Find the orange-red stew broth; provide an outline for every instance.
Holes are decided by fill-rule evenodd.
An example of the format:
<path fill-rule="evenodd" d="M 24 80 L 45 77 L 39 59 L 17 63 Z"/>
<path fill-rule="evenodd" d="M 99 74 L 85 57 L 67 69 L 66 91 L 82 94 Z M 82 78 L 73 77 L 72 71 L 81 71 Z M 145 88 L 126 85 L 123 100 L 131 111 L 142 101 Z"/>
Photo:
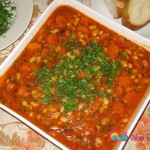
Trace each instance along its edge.
<path fill-rule="evenodd" d="M 78 11 L 68 6 L 62 6 L 57 8 L 27 46 L 20 56 L 0 79 L 0 102 L 24 117 L 39 127 L 47 133 L 71 149 L 77 150 L 92 149 L 111 150 L 116 143 L 109 138 L 109 133 L 114 130 L 119 132 L 124 131 L 126 126 L 138 105 L 140 101 L 150 84 L 150 53 L 143 48 L 135 44 L 84 15 Z"/>

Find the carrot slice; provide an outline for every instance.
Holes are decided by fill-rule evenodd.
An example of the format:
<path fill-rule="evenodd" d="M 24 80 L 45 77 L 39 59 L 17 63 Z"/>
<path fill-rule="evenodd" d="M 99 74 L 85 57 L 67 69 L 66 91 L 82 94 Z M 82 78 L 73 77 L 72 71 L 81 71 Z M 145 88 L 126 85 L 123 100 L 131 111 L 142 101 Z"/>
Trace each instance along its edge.
<path fill-rule="evenodd" d="M 41 45 L 40 45 L 37 43 L 31 43 L 27 46 L 27 50 L 28 49 L 32 51 L 38 50 L 41 49 Z"/>
<path fill-rule="evenodd" d="M 44 48 L 41 53 L 42 58 L 46 58 L 50 53 L 50 50 L 48 48 Z"/>
<path fill-rule="evenodd" d="M 52 45 L 55 44 L 56 44 L 57 40 L 57 35 L 55 34 L 50 34 L 47 38 L 47 42 Z"/>
<path fill-rule="evenodd" d="M 27 90 L 27 86 L 22 85 L 22 87 L 21 85 L 17 92 L 17 95 L 20 96 L 27 96 L 28 94 Z"/>
<path fill-rule="evenodd" d="M 99 41 L 107 40 L 110 36 L 108 33 L 104 33 L 99 36 Z"/>
<path fill-rule="evenodd" d="M 78 26 L 77 29 L 77 31 L 85 34 L 88 34 L 89 32 L 88 28 L 87 28 L 83 26 Z"/>
<path fill-rule="evenodd" d="M 78 78 L 80 79 L 85 78 L 85 73 L 81 71 L 80 73 L 79 71 Z"/>
<path fill-rule="evenodd" d="M 30 65 L 31 64 L 27 64 L 22 66 L 21 65 L 20 72 L 23 73 L 27 74 L 31 72 L 32 72 Z"/>
<path fill-rule="evenodd" d="M 5 83 L 7 79 L 7 75 L 4 75 L 0 77 L 0 86 L 4 86 Z"/>
<path fill-rule="evenodd" d="M 120 77 L 119 80 L 119 85 L 124 86 L 122 87 L 127 87 L 131 85 L 132 81 L 130 76 L 128 75 L 124 75 Z"/>
<path fill-rule="evenodd" d="M 124 111 L 124 107 L 122 103 L 118 102 L 115 102 L 113 105 L 113 111 L 117 113 L 122 113 Z"/>
<path fill-rule="evenodd" d="M 125 101 L 127 104 L 127 105 L 135 107 L 137 105 L 139 97 L 139 94 L 133 91 L 128 93 L 127 93 L 125 97 Z"/>
<path fill-rule="evenodd" d="M 106 55 L 110 56 L 112 58 L 116 58 L 118 55 L 119 51 L 118 46 L 114 44 L 110 44 L 107 48 Z"/>
<path fill-rule="evenodd" d="M 45 36 L 46 32 L 46 28 L 41 28 L 39 32 L 38 31 L 38 35 L 44 34 Z"/>
<path fill-rule="evenodd" d="M 116 92 L 118 95 L 122 95 L 124 92 L 124 88 L 121 86 L 117 86 L 116 88 Z"/>
<path fill-rule="evenodd" d="M 65 15 L 58 15 L 56 18 L 56 23 L 61 27 L 65 27 L 67 22 L 67 19 Z"/>

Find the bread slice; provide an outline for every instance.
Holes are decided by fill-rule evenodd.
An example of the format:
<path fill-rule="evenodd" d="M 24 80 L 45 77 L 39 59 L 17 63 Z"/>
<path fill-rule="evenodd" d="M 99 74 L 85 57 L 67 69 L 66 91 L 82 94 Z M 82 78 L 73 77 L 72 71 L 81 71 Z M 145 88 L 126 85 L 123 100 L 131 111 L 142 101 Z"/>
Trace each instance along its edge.
<path fill-rule="evenodd" d="M 124 7 L 122 17 L 122 24 L 127 27 L 133 30 L 137 30 L 141 28 L 147 24 L 149 21 L 150 23 L 150 0 L 127 0 Z"/>
<path fill-rule="evenodd" d="M 122 15 L 123 8 L 126 0 L 104 0 L 106 4 L 107 8 L 108 6 L 109 11 L 112 15 L 114 19 L 120 18 Z"/>

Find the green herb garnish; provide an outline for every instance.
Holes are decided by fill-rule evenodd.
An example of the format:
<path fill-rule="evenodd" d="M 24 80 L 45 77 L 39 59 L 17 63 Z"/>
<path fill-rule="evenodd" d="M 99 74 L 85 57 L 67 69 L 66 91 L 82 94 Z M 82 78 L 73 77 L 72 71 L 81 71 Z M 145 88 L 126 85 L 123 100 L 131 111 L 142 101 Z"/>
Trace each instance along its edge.
<path fill-rule="evenodd" d="M 0 36 L 4 34 L 10 27 L 11 23 L 12 25 L 15 9 L 16 11 L 16 8 L 14 4 L 11 0 L 0 0 Z"/>
<path fill-rule="evenodd" d="M 105 87 L 105 90 L 113 84 L 114 80 L 117 76 L 116 73 L 121 71 L 121 67 L 117 61 L 110 61 L 109 58 L 105 54 L 103 50 L 104 49 L 102 45 L 97 43 L 96 41 L 90 42 L 85 46 L 81 47 L 79 42 L 75 40 L 75 35 L 72 35 L 69 40 L 62 45 L 70 49 L 70 53 L 67 57 L 65 56 L 61 56 L 59 64 L 55 68 L 51 67 L 49 68 L 44 66 L 39 70 L 36 71 L 37 75 L 37 80 L 40 84 L 40 88 L 43 95 L 42 99 L 44 104 L 51 103 L 57 100 L 56 95 L 60 98 L 60 104 L 64 106 L 64 112 L 69 112 L 78 109 L 78 104 L 84 100 L 88 105 L 93 101 L 96 96 L 104 97 L 109 98 L 111 93 L 106 90 L 102 91 L 96 89 L 100 84 Z M 76 57 L 76 51 L 80 52 L 80 56 Z M 101 83 L 96 81 L 93 79 L 100 79 Z M 79 74 L 83 74 L 82 76 Z"/>
<path fill-rule="evenodd" d="M 65 101 L 67 102 L 62 102 L 61 105 L 64 106 L 64 112 L 66 112 L 66 113 L 77 109 L 78 107 L 76 103 L 74 102 L 76 101 L 70 100 Z"/>

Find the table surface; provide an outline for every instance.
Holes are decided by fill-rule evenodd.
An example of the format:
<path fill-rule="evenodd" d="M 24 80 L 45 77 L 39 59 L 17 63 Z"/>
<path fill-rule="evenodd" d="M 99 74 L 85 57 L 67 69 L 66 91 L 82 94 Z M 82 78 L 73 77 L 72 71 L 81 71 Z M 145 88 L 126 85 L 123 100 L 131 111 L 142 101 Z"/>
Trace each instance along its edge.
<path fill-rule="evenodd" d="M 0 149 L 3 150 L 59 150 L 59 148 L 54 145 L 50 142 L 45 139 L 21 122 L 7 113 L 0 109 Z M 142 141 L 134 141 L 130 139 L 129 140 L 126 145 L 124 149 L 127 150 L 150 150 L 150 105 L 149 105 L 142 116 L 134 130 L 133 135 L 138 135 L 145 136 L 145 139 Z M 33 14 L 32 18 L 28 27 L 22 36 L 14 43 L 5 49 L 1 51 L 0 52 L 0 64 L 2 63 L 13 50 L 15 47 L 39 17 L 46 8 L 53 0 L 33 0 L 34 4 Z M 92 6 L 92 0 L 77 0 L 79 1 L 90 7 Z M 146 138 L 147 135 L 149 135 L 149 139 L 148 137 Z"/>

